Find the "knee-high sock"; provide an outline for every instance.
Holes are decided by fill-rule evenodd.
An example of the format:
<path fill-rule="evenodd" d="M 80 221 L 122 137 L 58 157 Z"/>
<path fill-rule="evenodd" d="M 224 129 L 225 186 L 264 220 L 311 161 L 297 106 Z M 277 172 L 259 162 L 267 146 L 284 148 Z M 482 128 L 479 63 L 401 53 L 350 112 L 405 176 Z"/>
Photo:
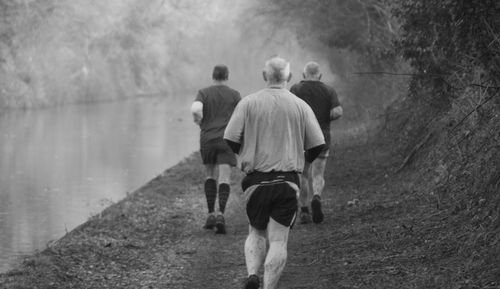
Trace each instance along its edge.
<path fill-rule="evenodd" d="M 204 188 L 207 202 L 208 210 L 209 214 L 214 212 L 215 203 L 217 195 L 217 185 L 215 179 L 207 179 L 204 184 Z"/>
<path fill-rule="evenodd" d="M 264 259 L 266 255 L 266 237 L 255 233 L 250 233 L 246 239 L 244 249 L 245 253 L 245 257 L 248 275 L 257 274 L 261 266 L 264 262 Z"/>
<path fill-rule="evenodd" d="M 286 241 L 271 241 L 269 250 L 266 257 L 264 267 L 264 289 L 273 289 L 277 288 L 277 285 L 286 263 L 287 257 L 287 245 Z"/>
<path fill-rule="evenodd" d="M 218 194 L 219 200 L 219 209 L 221 213 L 224 213 L 229 196 L 230 192 L 230 188 L 229 184 L 223 183 L 222 182 L 219 186 L 219 190 Z"/>

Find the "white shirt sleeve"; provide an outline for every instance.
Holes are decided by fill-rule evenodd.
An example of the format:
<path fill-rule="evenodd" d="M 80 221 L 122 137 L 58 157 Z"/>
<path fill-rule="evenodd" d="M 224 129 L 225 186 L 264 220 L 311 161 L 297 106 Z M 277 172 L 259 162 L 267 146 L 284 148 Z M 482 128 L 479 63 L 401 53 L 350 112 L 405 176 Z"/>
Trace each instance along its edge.
<path fill-rule="evenodd" d="M 192 104 L 190 109 L 193 116 L 194 122 L 197 122 L 195 123 L 200 124 L 202 119 L 203 119 L 203 103 L 199 101 L 194 101 Z"/>
<path fill-rule="evenodd" d="M 240 101 L 237 105 L 226 127 L 224 135 L 224 139 L 226 139 L 238 143 L 242 144 L 242 139 L 245 123 L 245 101 Z"/>

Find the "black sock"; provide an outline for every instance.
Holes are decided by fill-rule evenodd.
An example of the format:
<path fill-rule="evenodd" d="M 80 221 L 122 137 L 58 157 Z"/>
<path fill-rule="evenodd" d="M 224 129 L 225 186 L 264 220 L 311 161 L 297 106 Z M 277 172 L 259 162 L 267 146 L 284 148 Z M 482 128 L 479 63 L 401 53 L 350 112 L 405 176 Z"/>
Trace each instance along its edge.
<path fill-rule="evenodd" d="M 219 185 L 219 193 L 218 191 L 219 199 L 219 208 L 222 213 L 224 213 L 225 209 L 229 196 L 230 192 L 230 188 L 229 184 L 223 183 Z"/>
<path fill-rule="evenodd" d="M 204 188 L 207 202 L 208 210 L 209 214 L 214 212 L 215 202 L 217 194 L 217 188 L 216 181 L 213 179 L 208 179 L 205 181 Z"/>

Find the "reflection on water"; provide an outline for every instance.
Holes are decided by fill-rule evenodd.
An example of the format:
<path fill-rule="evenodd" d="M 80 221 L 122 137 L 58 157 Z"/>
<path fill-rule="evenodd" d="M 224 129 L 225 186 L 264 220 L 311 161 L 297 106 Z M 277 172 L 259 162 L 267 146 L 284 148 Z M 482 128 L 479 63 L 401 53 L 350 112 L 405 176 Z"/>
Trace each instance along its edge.
<path fill-rule="evenodd" d="M 89 106 L 78 106 L 55 109 L 11 112 L 0 114 L 0 272 L 4 272 L 16 262 L 20 255 L 29 254 L 36 250 L 44 249 L 49 241 L 57 239 L 109 205 L 123 198 L 127 192 L 132 192 L 169 167 L 180 161 L 198 148 L 198 129 L 191 120 L 189 112 L 189 103 L 153 98 L 117 103 L 108 103 Z"/>

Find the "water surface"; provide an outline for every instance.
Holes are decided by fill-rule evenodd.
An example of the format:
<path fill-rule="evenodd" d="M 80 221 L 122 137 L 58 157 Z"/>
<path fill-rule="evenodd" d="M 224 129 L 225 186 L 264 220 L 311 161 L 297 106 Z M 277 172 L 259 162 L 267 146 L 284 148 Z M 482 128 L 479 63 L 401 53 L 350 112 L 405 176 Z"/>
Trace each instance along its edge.
<path fill-rule="evenodd" d="M 198 129 L 191 120 L 189 109 L 190 100 L 182 101 L 154 98 L 143 98 L 138 100 L 27 111 L 3 112 L 0 116 L 0 272 L 4 272 L 20 261 L 20 256 L 44 249 L 50 241 L 57 239 L 109 205 L 120 200 L 129 192 L 133 192 L 154 177 L 180 161 L 198 148 Z"/>

